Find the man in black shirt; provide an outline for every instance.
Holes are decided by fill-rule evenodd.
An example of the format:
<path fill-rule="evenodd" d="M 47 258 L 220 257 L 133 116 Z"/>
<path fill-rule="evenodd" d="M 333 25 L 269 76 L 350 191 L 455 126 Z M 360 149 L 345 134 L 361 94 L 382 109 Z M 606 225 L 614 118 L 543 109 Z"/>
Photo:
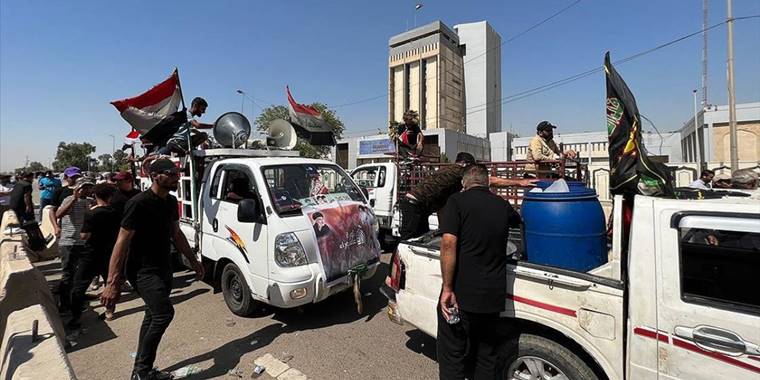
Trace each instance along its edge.
<path fill-rule="evenodd" d="M 89 285 L 96 276 L 102 276 L 104 280 L 108 278 L 108 267 L 110 258 L 120 227 L 121 215 L 109 205 L 109 200 L 116 191 L 113 185 L 102 183 L 94 186 L 93 191 L 96 201 L 96 205 L 85 213 L 83 225 L 80 231 L 81 239 L 85 241 L 85 246 L 77 264 L 71 295 L 71 311 L 72 317 L 66 326 L 70 329 L 76 329 L 80 327 L 80 320 L 87 290 Z M 114 309 L 106 309 L 106 319 L 110 320 Z"/>
<path fill-rule="evenodd" d="M 34 220 L 34 206 L 32 200 L 32 192 L 33 190 L 31 182 L 33 179 L 33 173 L 22 173 L 17 176 L 18 180 L 10 194 L 9 208 L 14 211 L 17 217 L 21 223 L 28 221 Z"/>
<path fill-rule="evenodd" d="M 179 228 L 178 219 L 177 199 L 168 192 L 177 190 L 180 173 L 174 163 L 166 159 L 157 159 L 150 164 L 149 169 L 152 184 L 149 189 L 135 196 L 127 202 L 116 244 L 114 248 L 109 268 L 109 276 L 106 287 L 100 299 L 107 308 L 114 306 L 119 297 L 125 266 L 127 278 L 146 304 L 145 314 L 140 331 L 132 379 L 170 379 L 170 373 L 153 369 L 159 342 L 174 316 L 174 310 L 169 298 L 172 286 L 172 275 L 170 246 L 172 238 L 176 247 L 190 262 L 198 280 L 203 278 L 204 270 Z"/>
<path fill-rule="evenodd" d="M 123 212 L 127 201 L 141 192 L 134 187 L 134 183 L 133 176 L 128 171 L 122 171 L 114 175 L 113 179 L 116 183 L 118 190 L 113 196 L 110 201 L 110 205 L 121 215 Z"/>
<path fill-rule="evenodd" d="M 465 191 L 451 196 L 443 210 L 441 229 L 443 236 L 441 246 L 441 268 L 443 283 L 438 309 L 438 327 L 437 342 L 440 379 L 464 379 L 466 375 L 470 378 L 481 379 L 495 379 L 497 372 L 497 351 L 498 341 L 494 333 L 499 320 L 499 313 L 504 310 L 506 293 L 506 276 L 508 228 L 520 226 L 520 218 L 507 201 L 490 192 L 488 170 L 484 165 L 475 164 L 466 169 L 462 180 Z M 474 366 L 474 377 L 466 371 Z M 456 313 L 461 321 L 456 321 Z"/>

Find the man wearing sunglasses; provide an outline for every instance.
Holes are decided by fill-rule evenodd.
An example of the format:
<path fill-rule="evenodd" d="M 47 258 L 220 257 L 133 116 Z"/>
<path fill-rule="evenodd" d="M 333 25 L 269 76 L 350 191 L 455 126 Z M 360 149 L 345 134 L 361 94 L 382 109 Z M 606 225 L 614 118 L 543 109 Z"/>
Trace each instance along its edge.
<path fill-rule="evenodd" d="M 170 246 L 173 239 L 176 249 L 189 260 L 198 280 L 203 279 L 204 271 L 179 228 L 178 220 L 177 199 L 169 193 L 178 189 L 179 171 L 172 161 L 166 159 L 157 159 L 148 166 L 152 184 L 150 188 L 133 197 L 126 204 L 117 241 L 114 247 L 109 269 L 109 278 L 101 299 L 106 308 L 113 307 L 118 300 L 124 279 L 123 274 L 126 266 L 126 277 L 146 304 L 145 314 L 140 331 L 132 378 L 137 380 L 150 379 L 170 379 L 170 373 L 153 368 L 159 343 L 174 316 L 174 310 L 170 300 L 170 294 L 172 287 L 172 275 Z"/>

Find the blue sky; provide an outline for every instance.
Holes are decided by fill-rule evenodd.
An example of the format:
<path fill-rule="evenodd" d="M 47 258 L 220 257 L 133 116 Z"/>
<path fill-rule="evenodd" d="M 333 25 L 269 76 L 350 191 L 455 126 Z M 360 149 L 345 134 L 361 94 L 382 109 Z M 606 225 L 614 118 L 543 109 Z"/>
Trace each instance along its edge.
<path fill-rule="evenodd" d="M 318 101 L 338 105 L 386 94 L 388 38 L 412 25 L 415 1 L 195 1 L 173 2 L 141 1 L 67 1 L 3 0 L 0 4 L 0 171 L 22 166 L 26 157 L 49 165 L 59 141 L 92 143 L 98 147 L 98 154 L 111 151 L 111 134 L 115 135 L 117 147 L 129 128 L 108 101 L 138 94 L 168 76 L 176 65 L 179 69 L 186 100 L 200 95 L 211 103 L 204 121 L 211 122 L 224 111 L 240 110 L 241 98 L 234 91 L 239 88 L 251 94 L 259 105 L 285 103 L 284 86 L 289 84 L 298 102 Z M 702 0 L 634 1 L 584 0 L 556 18 L 502 47 L 502 89 L 506 96 L 600 66 L 606 49 L 619 59 L 701 29 Z M 692 90 L 700 87 L 702 38 L 698 36 L 617 67 L 635 94 L 642 113 L 654 121 L 660 130 L 675 130 L 692 115 Z M 537 122 L 546 119 L 560 126 L 559 132 L 603 130 L 604 77 L 600 74 L 503 106 L 503 127 L 530 136 Z M 451 26 L 458 23 L 488 20 L 505 40 L 564 7 L 574 0 L 426 1 L 416 17 L 418 25 L 439 19 Z M 735 61 L 737 102 L 760 101 L 760 18 L 735 23 Z M 709 34 L 709 102 L 726 105 L 726 30 L 723 25 Z M 336 108 L 349 133 L 387 127 L 387 98 Z M 760 15 L 760 0 L 734 0 L 734 16 Z M 724 20 L 726 12 L 725 0 L 712 0 L 710 8 L 710 24 Z M 245 112 L 250 118 L 261 110 L 246 100 Z"/>

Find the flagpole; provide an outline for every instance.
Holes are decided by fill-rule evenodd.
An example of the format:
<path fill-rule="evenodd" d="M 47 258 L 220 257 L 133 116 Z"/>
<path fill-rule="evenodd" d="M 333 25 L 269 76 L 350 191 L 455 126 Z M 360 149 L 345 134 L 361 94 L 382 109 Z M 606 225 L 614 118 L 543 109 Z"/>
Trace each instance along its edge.
<path fill-rule="evenodd" d="M 197 209 L 196 180 L 195 175 L 195 164 L 193 156 L 193 149 L 190 131 L 192 126 L 188 126 L 186 136 L 188 151 L 187 150 L 189 164 L 190 174 L 191 205 L 194 235 L 194 253 L 197 254 L 199 246 L 199 222 L 198 224 L 199 215 Z M 183 112 L 187 112 L 178 71 L 178 68 L 175 67 L 175 72 L 177 76 L 177 82 L 178 90 L 180 95 Z"/>
<path fill-rule="evenodd" d="M 135 161 L 136 161 L 135 148 L 134 149 L 135 142 L 132 142 L 131 147 L 131 154 L 132 160 L 130 160 L 130 171 L 132 175 L 132 177 L 133 185 L 137 185 L 139 189 L 139 183 L 137 179 Z M 134 127 L 132 127 L 132 131 L 135 131 Z"/>

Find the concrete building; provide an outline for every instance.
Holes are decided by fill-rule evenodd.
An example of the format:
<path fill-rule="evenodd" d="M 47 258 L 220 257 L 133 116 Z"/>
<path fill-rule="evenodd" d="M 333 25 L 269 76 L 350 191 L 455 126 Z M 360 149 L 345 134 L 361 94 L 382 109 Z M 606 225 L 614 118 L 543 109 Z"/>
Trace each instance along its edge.
<path fill-rule="evenodd" d="M 699 153 L 699 162 L 718 163 L 730 164 L 730 140 L 728 123 L 729 119 L 728 106 L 712 106 L 702 111 L 697 114 L 697 133 L 695 133 L 695 125 L 693 115 L 681 129 L 681 148 L 683 152 L 682 161 L 687 162 L 697 162 L 697 153 Z M 752 162 L 756 163 L 760 161 L 760 102 L 736 104 L 738 154 L 740 162 Z M 699 135 L 699 145 L 698 147 L 696 135 Z"/>
<path fill-rule="evenodd" d="M 362 164 L 391 161 L 394 157 L 395 147 L 386 134 L 380 133 L 372 135 L 366 135 L 348 136 L 338 141 L 332 152 L 332 157 L 337 164 L 346 169 L 350 170 Z M 461 151 L 468 152 L 474 155 L 477 160 L 489 161 L 491 150 L 489 140 L 448 129 L 437 128 L 425 130 L 425 145 L 424 154 L 430 156 L 443 156 L 450 162 L 454 162 L 457 153 Z"/>
<path fill-rule="evenodd" d="M 454 25 L 463 54 L 464 67 L 466 111 L 465 122 L 465 130 L 468 134 L 485 138 L 495 132 L 501 132 L 501 115 L 501 37 L 490 24 L 485 21 L 470 23 Z"/>
<path fill-rule="evenodd" d="M 465 94 L 463 61 L 459 38 L 455 32 L 439 21 L 431 23 L 391 37 L 389 41 L 389 97 L 388 120 L 402 122 L 403 113 L 409 109 L 419 111 L 421 126 L 422 130 L 440 128 L 463 131 L 465 112 Z"/>
<path fill-rule="evenodd" d="M 576 151 L 581 161 L 595 165 L 609 166 L 608 139 L 607 132 L 588 132 L 561 134 L 555 134 L 554 141 L 564 150 L 570 149 Z M 654 159 L 662 163 L 681 162 L 680 132 L 668 132 L 660 134 L 646 132 L 642 135 L 645 148 Z M 512 139 L 512 160 L 525 160 L 529 143 L 533 136 L 516 138 Z"/>
<path fill-rule="evenodd" d="M 491 149 L 491 160 L 495 162 L 512 161 L 512 148 L 513 140 L 518 137 L 517 134 L 505 131 L 501 132 L 490 133 L 489 137 Z"/>

